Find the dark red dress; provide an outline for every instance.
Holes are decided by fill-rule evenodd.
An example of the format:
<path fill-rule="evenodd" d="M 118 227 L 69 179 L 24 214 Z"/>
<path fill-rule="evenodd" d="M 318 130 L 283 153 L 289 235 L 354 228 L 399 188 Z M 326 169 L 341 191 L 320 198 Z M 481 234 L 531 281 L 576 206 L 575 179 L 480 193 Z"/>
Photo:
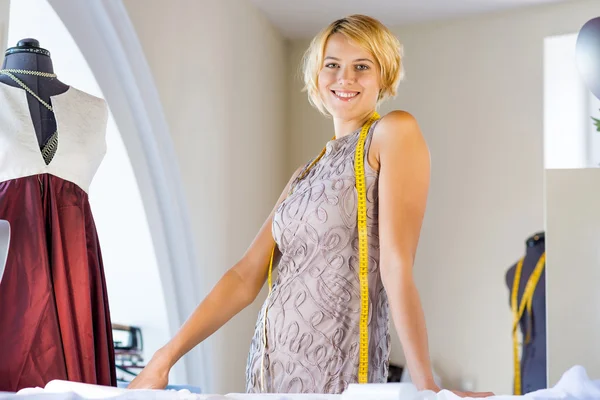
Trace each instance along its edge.
<path fill-rule="evenodd" d="M 102 100 L 73 88 L 52 100 L 59 131 L 59 146 L 50 164 L 46 165 L 41 155 L 29 114 L 25 92 L 20 89 L 0 84 L 0 201 L 0 219 L 8 220 L 11 226 L 11 240 L 7 263 L 0 285 L 0 391 L 17 391 L 26 387 L 44 387 L 50 380 L 57 379 L 104 385 L 117 386 L 109 306 L 99 242 L 88 199 L 89 185 L 106 151 L 105 132 L 107 117 L 106 103 Z"/>

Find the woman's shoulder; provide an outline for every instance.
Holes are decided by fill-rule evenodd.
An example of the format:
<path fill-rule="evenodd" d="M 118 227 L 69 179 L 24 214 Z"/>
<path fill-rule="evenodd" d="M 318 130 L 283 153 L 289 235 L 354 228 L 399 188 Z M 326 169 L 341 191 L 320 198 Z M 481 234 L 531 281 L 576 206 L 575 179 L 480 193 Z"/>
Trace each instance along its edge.
<path fill-rule="evenodd" d="M 414 116 L 410 112 L 402 110 L 394 110 L 382 116 L 375 127 L 373 133 L 373 147 L 378 153 L 384 151 L 389 151 L 393 152 L 406 145 L 418 143 L 423 144 L 425 143 L 419 124 Z"/>
<path fill-rule="evenodd" d="M 409 135 L 419 133 L 418 124 L 417 120 L 410 112 L 403 110 L 393 110 L 381 117 L 375 129 L 376 132 L 383 132 L 379 135 L 385 135 L 401 133 L 405 135 Z"/>

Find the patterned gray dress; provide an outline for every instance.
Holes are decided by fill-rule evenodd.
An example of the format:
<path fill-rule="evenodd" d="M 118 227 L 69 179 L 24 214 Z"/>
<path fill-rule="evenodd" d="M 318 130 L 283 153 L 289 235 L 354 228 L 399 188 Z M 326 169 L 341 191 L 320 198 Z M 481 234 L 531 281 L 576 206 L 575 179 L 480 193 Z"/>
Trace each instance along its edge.
<path fill-rule="evenodd" d="M 351 134 L 327 143 L 325 155 L 301 181 L 294 182 L 295 190 L 276 210 L 272 230 L 280 255 L 277 267 L 278 275 L 271 294 L 260 311 L 250 349 L 246 369 L 246 392 L 261 393 L 261 364 L 263 349 L 263 316 L 267 302 L 267 347 L 264 359 L 264 391 L 271 393 L 316 393 L 339 394 L 349 385 L 358 381 L 360 294 L 358 267 L 357 200 L 354 167 L 355 150 L 360 129 Z M 367 219 L 369 250 L 369 383 L 382 383 L 387 380 L 389 352 L 390 348 L 388 302 L 379 271 L 378 206 L 378 173 L 367 164 L 367 155 L 376 121 L 371 127 L 365 143 L 365 166 L 367 193 Z"/>

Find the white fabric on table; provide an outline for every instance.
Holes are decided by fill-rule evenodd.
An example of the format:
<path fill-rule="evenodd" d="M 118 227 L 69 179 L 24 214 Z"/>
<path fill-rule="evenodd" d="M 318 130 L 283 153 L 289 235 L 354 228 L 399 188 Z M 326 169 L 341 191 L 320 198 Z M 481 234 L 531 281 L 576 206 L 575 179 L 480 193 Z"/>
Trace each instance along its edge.
<path fill-rule="evenodd" d="M 237 394 L 219 395 L 195 394 L 185 390 L 176 391 L 170 390 L 163 391 L 155 390 L 132 390 L 60 381 L 53 381 L 44 388 L 34 388 L 24 389 L 16 393 L 0 393 L 0 400 L 83 400 L 104 398 L 115 400 L 142 400 L 146 399 L 161 400 L 385 400 L 389 399 L 406 400 L 457 400 L 461 398 L 446 390 L 436 393 L 429 391 L 418 392 L 408 384 L 394 384 L 352 385 L 341 395 L 297 394 Z M 591 380 L 582 366 L 575 366 L 564 373 L 559 382 L 552 388 L 539 390 L 522 396 L 506 395 L 491 396 L 487 399 L 499 400 L 600 400 L 600 380 Z"/>
<path fill-rule="evenodd" d="M 591 380 L 588 376 L 585 369 L 580 366 L 575 366 L 564 373 L 558 383 L 553 388 L 543 389 L 520 396 L 510 395 L 501 395 L 489 397 L 487 399 L 500 400 L 592 400 L 596 400 L 600 399 L 600 380 Z M 421 392 L 417 396 L 409 400 L 457 400 L 462 399 L 451 392 L 445 390 L 436 394 L 432 392 Z"/>

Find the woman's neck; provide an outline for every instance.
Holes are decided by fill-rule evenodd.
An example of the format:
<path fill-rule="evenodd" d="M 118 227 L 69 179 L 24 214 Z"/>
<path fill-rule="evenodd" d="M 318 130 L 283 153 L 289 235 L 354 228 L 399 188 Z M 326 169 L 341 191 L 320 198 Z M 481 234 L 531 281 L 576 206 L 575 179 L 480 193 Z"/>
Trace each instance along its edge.
<path fill-rule="evenodd" d="M 368 119 L 372 116 L 375 111 L 372 110 L 368 112 L 355 118 L 350 119 L 334 118 L 334 126 L 335 138 L 339 139 L 348 135 L 354 132 L 363 126 Z"/>

